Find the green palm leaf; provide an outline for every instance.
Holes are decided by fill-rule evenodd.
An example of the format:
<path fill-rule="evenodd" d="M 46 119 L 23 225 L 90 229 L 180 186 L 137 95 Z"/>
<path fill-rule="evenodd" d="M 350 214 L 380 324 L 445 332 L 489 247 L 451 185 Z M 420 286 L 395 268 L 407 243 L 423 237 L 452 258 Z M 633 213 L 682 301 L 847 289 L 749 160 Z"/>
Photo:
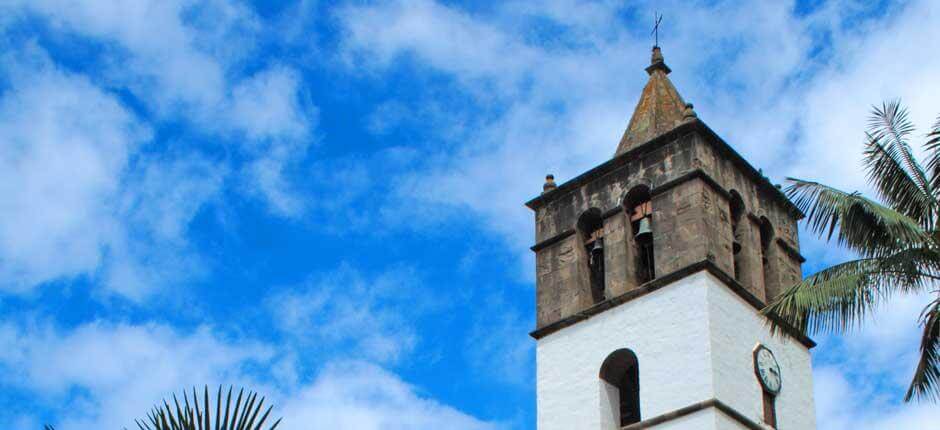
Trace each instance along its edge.
<path fill-rule="evenodd" d="M 272 407 L 264 408 L 264 398 L 258 399 L 258 394 L 240 389 L 233 405 L 232 398 L 232 390 L 230 386 L 223 406 L 221 386 L 217 392 L 215 410 L 215 423 L 209 418 L 213 415 L 207 386 L 201 400 L 194 387 L 191 394 L 183 393 L 183 405 L 174 394 L 172 407 L 165 399 L 162 406 L 155 406 L 147 415 L 145 419 L 135 421 L 139 430 L 275 430 L 281 420 L 276 420 L 268 427 L 264 427 L 271 413 Z M 225 415 L 220 414 L 224 405 Z M 259 412 L 264 411 L 259 418 Z"/>
<path fill-rule="evenodd" d="M 893 294 L 924 291 L 936 277 L 938 256 L 931 249 L 921 248 L 902 251 L 890 256 L 878 258 L 867 258 L 850 261 L 827 268 L 807 278 L 783 292 L 762 312 L 775 315 L 790 325 L 804 332 L 824 332 L 843 333 L 861 324 L 872 310 Z M 776 323 L 771 322 L 772 330 L 780 329 Z"/>
<path fill-rule="evenodd" d="M 922 230 L 916 221 L 898 211 L 881 205 L 864 197 L 859 193 L 847 193 L 819 183 L 792 178 L 787 179 L 792 183 L 785 191 L 800 210 L 807 214 L 807 222 L 812 231 L 831 240 L 835 237 L 836 242 L 866 256 L 873 256 L 889 254 L 931 240 L 929 234 Z"/>
<path fill-rule="evenodd" d="M 859 325 L 880 304 L 895 294 L 921 292 L 940 281 L 940 233 L 936 226 L 940 204 L 940 117 L 928 134 L 924 147 L 927 157 L 926 168 L 922 167 L 914 155 L 907 141 L 915 130 L 907 111 L 896 101 L 873 107 L 866 136 L 864 157 L 868 178 L 885 205 L 866 198 L 859 193 L 848 193 L 814 182 L 791 178 L 786 192 L 800 210 L 807 214 L 806 222 L 813 232 L 857 252 L 862 258 L 833 266 L 808 277 L 776 298 L 763 312 L 778 317 L 780 322 L 771 320 L 772 329 L 777 332 L 785 324 L 807 332 L 828 332 L 841 333 Z M 904 400 L 921 399 L 940 400 L 940 297 L 926 307 L 921 316 L 923 328 L 920 362 Z"/>
<path fill-rule="evenodd" d="M 914 156 L 906 139 L 914 132 L 915 128 L 906 109 L 900 106 L 900 100 L 895 101 L 883 103 L 882 107 L 873 106 L 871 115 L 869 119 L 869 127 L 868 134 L 877 141 L 886 141 L 885 146 L 890 148 L 898 154 L 904 162 L 911 177 L 924 191 L 930 188 L 924 171 Z"/>
<path fill-rule="evenodd" d="M 921 358 L 918 365 L 911 385 L 905 397 L 906 402 L 914 398 L 936 400 L 940 399 L 940 394 L 936 388 L 940 385 L 940 297 L 925 308 L 921 315 L 921 320 L 924 327 L 920 346 Z"/>
<path fill-rule="evenodd" d="M 927 140 L 924 145 L 925 152 L 928 154 L 927 170 L 931 173 L 931 184 L 934 190 L 940 189 L 940 117 L 938 117 L 936 122 L 933 126 L 931 130 L 927 135 Z"/>
<path fill-rule="evenodd" d="M 903 156 L 897 146 L 887 147 L 869 133 L 864 154 L 864 158 L 869 180 L 877 189 L 880 197 L 886 201 L 898 211 L 917 221 L 920 225 L 929 228 L 934 209 L 933 204 L 934 200 L 930 191 L 923 188 L 908 172 L 904 166 Z"/>
<path fill-rule="evenodd" d="M 928 140 L 926 143 L 929 145 L 932 144 L 936 144 L 940 143 L 940 117 L 938 117 L 930 132 L 927 134 Z"/>
<path fill-rule="evenodd" d="M 900 101 L 884 102 L 882 107 L 873 106 L 871 115 L 869 119 L 868 144 L 865 152 L 870 181 L 879 188 L 880 196 L 891 206 L 897 210 L 908 215 L 924 224 L 931 222 L 933 209 L 933 195 L 931 182 L 912 152 L 907 140 L 915 129 L 909 118 L 907 110 L 900 106 Z"/>

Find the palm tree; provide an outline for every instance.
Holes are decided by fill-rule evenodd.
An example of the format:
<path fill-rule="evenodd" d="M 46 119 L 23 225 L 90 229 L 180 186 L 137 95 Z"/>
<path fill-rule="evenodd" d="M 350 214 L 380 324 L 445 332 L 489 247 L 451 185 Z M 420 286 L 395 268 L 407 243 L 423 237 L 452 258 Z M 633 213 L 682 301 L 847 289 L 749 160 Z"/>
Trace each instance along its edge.
<path fill-rule="evenodd" d="M 183 397 L 184 403 L 182 407 L 174 394 L 173 399 L 173 408 L 165 399 L 162 406 L 155 406 L 147 416 L 146 420 L 134 420 L 140 430 L 262 430 L 267 419 L 273 407 L 269 406 L 259 418 L 258 414 L 263 410 L 264 396 L 258 401 L 258 394 L 250 391 L 246 393 L 244 389 L 240 389 L 234 404 L 232 404 L 232 388 L 228 388 L 223 413 L 222 389 L 220 385 L 217 393 L 214 421 L 212 417 L 211 405 L 207 386 L 204 389 L 202 405 L 194 387 L 190 398 L 185 391 Z M 275 430 L 282 419 L 277 419 L 267 430 Z"/>
<path fill-rule="evenodd" d="M 872 107 L 865 144 L 864 163 L 868 178 L 880 202 L 867 198 L 858 192 L 849 193 L 815 182 L 790 178 L 786 193 L 807 216 L 807 223 L 811 231 L 853 251 L 859 258 L 826 268 L 789 288 L 771 303 L 763 312 L 776 315 L 799 330 L 812 333 L 825 332 L 841 334 L 860 325 L 871 311 L 894 295 L 932 291 L 938 297 L 926 304 L 919 318 L 923 329 L 920 348 L 920 358 L 904 400 L 940 400 L 940 290 L 936 290 L 940 276 L 940 117 L 927 135 L 923 148 L 926 155 L 926 166 L 918 160 L 907 141 L 915 131 L 906 111 L 897 101 Z"/>
<path fill-rule="evenodd" d="M 214 420 L 207 386 L 205 387 L 201 402 L 194 387 L 191 396 L 184 392 L 182 406 L 174 394 L 172 407 L 165 399 L 162 406 L 154 406 L 145 419 L 134 421 L 139 430 L 263 430 L 272 409 L 271 405 L 258 417 L 263 408 L 264 398 L 258 399 L 257 393 L 240 389 L 233 405 L 232 400 L 233 389 L 229 388 L 223 404 L 222 386 L 217 391 Z M 266 430 L 275 430 L 282 419 L 278 419 Z M 43 430 L 55 430 L 52 426 L 46 425 Z"/>

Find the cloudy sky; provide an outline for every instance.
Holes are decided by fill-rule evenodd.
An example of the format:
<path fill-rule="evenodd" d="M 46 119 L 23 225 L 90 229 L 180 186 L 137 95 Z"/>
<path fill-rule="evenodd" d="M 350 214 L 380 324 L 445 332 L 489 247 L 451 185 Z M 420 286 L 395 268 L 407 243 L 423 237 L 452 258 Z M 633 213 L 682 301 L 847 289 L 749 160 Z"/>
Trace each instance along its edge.
<path fill-rule="evenodd" d="M 859 160 L 869 106 L 900 97 L 923 131 L 940 113 L 940 4 L 935 1 L 534 1 L 467 2 L 436 0 L 350 2 L 206 0 L 3 0 L 0 4 L 0 406 L 0 428 L 33 430 L 48 422 L 67 430 L 122 428 L 162 397 L 190 385 L 245 384 L 273 398 L 288 428 L 423 429 L 534 429 L 534 304 L 532 215 L 521 203 L 538 194 L 545 172 L 563 181 L 611 157 L 645 81 L 653 11 L 665 13 L 661 42 L 673 81 L 701 118 L 774 181 L 793 175 L 865 191 Z M 817 413 L 821 430 L 919 428 L 940 418 L 937 406 L 900 403 L 915 362 L 921 297 L 900 297 L 877 315 L 879 321 L 844 339 L 821 336 L 814 354 Z M 846 253 L 804 235 L 805 272 L 845 258 Z"/>

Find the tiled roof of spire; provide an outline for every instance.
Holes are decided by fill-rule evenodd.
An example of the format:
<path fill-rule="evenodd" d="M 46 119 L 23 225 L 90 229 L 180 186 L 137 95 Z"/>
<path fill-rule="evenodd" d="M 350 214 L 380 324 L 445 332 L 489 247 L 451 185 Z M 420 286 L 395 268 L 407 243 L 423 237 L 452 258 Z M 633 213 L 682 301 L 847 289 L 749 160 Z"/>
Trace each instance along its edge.
<path fill-rule="evenodd" d="M 686 116 L 694 115 L 690 107 L 686 113 L 687 106 L 667 76 L 671 71 L 664 61 L 661 51 L 658 46 L 653 46 L 651 64 L 647 69 L 649 78 L 627 128 L 618 146 L 615 156 L 619 155 L 638 145 L 648 141 L 671 130 L 683 121 Z"/>

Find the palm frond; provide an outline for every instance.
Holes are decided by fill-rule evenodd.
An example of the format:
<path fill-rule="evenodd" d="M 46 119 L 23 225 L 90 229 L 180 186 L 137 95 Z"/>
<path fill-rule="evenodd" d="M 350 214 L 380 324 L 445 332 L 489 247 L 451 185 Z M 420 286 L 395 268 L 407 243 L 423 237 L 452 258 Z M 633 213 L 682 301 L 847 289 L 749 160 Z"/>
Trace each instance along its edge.
<path fill-rule="evenodd" d="M 895 183 L 905 177 L 919 190 L 919 195 L 911 195 L 912 191 L 898 194 L 882 193 L 884 198 L 898 210 L 907 213 L 902 207 L 907 208 L 913 205 L 917 205 L 922 213 L 917 219 L 928 227 L 933 220 L 934 201 L 931 181 L 913 153 L 907 139 L 914 132 L 915 128 L 909 117 L 908 111 L 901 105 L 899 99 L 891 102 L 884 102 L 881 108 L 873 105 L 869 123 L 869 128 L 867 133 L 869 146 L 874 143 L 883 148 L 887 153 L 891 154 L 893 160 L 903 164 L 903 175 L 898 171 L 888 171 L 880 170 L 879 173 L 892 173 L 889 182 Z M 869 163 L 869 178 L 877 176 L 876 169 Z M 879 177 L 872 181 L 878 184 Z"/>
<path fill-rule="evenodd" d="M 930 133 L 929 131 L 927 135 L 928 139 L 927 144 L 935 144 L 940 143 L 940 115 L 937 119 L 932 127 Z"/>
<path fill-rule="evenodd" d="M 907 109 L 902 107 L 899 100 L 884 102 L 881 107 L 873 106 L 869 120 L 868 134 L 878 141 L 886 140 L 887 146 L 896 146 L 915 180 L 922 184 L 924 179 L 923 170 L 913 155 L 907 142 L 908 137 L 915 131 L 915 127 L 911 121 Z"/>
<path fill-rule="evenodd" d="M 889 254 L 931 241 L 931 237 L 922 229 L 916 221 L 901 213 L 864 197 L 859 192 L 849 193 L 815 182 L 791 178 L 787 179 L 791 183 L 785 191 L 797 207 L 807 215 L 807 223 L 811 230 L 819 235 L 825 235 L 829 241 L 835 237 L 838 244 L 845 246 L 867 257 Z"/>
<path fill-rule="evenodd" d="M 145 419 L 134 420 L 140 430 L 263 430 L 273 407 L 264 408 L 264 398 L 258 399 L 257 393 L 240 389 L 233 405 L 232 396 L 233 389 L 230 387 L 223 406 L 222 387 L 217 390 L 214 425 L 210 418 L 212 414 L 208 388 L 205 387 L 201 401 L 194 387 L 191 394 L 183 393 L 183 405 L 174 394 L 172 407 L 165 399 L 162 406 L 155 406 L 147 415 Z M 278 419 L 265 429 L 275 430 L 282 419 Z M 225 415 L 220 414 L 224 405 Z M 264 409 L 263 415 L 258 414 Z"/>
<path fill-rule="evenodd" d="M 925 152 L 928 154 L 927 170 L 931 173 L 931 184 L 934 190 L 940 189 L 940 117 L 938 117 L 936 122 L 928 133 L 927 136 L 927 140 L 924 145 Z"/>
<path fill-rule="evenodd" d="M 926 189 L 927 184 L 926 177 L 922 168 L 914 156 L 907 141 L 908 137 L 915 131 L 915 127 L 909 118 L 908 110 L 900 105 L 900 100 L 889 102 L 884 102 L 881 108 L 873 105 L 869 123 L 868 134 L 877 141 L 885 141 L 887 146 L 897 151 L 902 158 L 913 179 L 921 186 Z"/>
<path fill-rule="evenodd" d="M 886 146 L 869 133 L 864 153 L 865 163 L 869 181 L 877 188 L 880 197 L 896 210 L 919 222 L 925 228 L 931 228 L 932 216 L 936 203 L 930 189 L 926 189 L 912 177 L 904 165 L 904 156 L 897 146 Z"/>
<path fill-rule="evenodd" d="M 905 402 L 914 399 L 927 399 L 935 401 L 940 400 L 940 297 L 928 305 L 921 314 L 921 320 L 924 327 L 920 346 L 921 356 L 911 384 L 905 397 Z"/>
<path fill-rule="evenodd" d="M 810 276 L 785 291 L 763 310 L 764 314 L 775 316 L 804 333 L 816 333 L 820 332 L 843 333 L 859 326 L 874 309 L 892 294 L 922 291 L 937 277 L 937 255 L 931 249 L 921 248 L 902 251 L 890 256 L 878 258 L 865 258 L 846 262 L 830 267 Z M 780 328 L 771 318 L 771 329 L 775 331 Z"/>

